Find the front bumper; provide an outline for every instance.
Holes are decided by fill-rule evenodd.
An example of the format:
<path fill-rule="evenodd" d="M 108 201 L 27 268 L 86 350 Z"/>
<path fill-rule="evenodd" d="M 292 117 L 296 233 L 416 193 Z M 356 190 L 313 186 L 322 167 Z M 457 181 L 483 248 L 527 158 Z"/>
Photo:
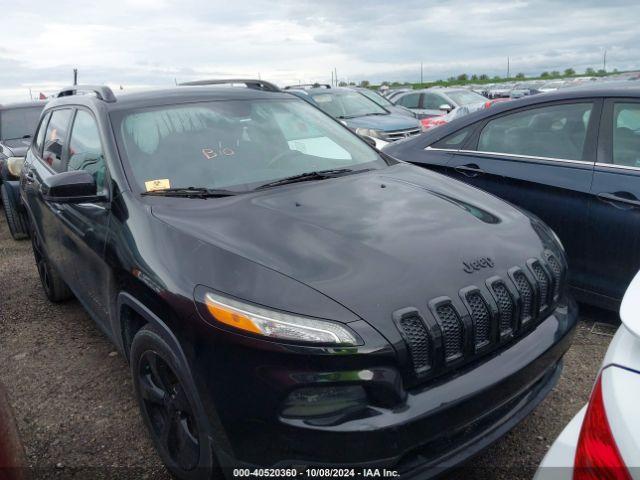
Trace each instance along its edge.
<path fill-rule="evenodd" d="M 385 372 L 391 382 L 394 366 L 389 355 L 346 355 L 342 358 L 315 356 L 288 356 L 282 352 L 255 351 L 241 346 L 220 345 L 206 350 L 211 358 L 200 359 L 196 364 L 210 367 L 205 371 L 196 367 L 196 381 L 217 412 L 215 420 L 223 431 L 228 449 L 222 454 L 236 465 L 281 466 L 310 465 L 394 468 L 407 477 L 429 478 L 462 462 L 503 435 L 529 413 L 549 392 L 559 377 L 562 356 L 569 347 L 577 318 L 577 308 L 573 300 L 567 300 L 526 336 L 504 349 L 490 354 L 449 374 L 403 391 L 402 400 L 391 406 L 370 405 L 366 412 L 336 423 L 323 425 L 304 419 L 285 418 L 280 414 L 283 400 L 293 381 L 308 381 L 309 371 L 319 381 L 347 378 L 353 383 L 359 378 L 368 378 L 366 374 Z M 216 369 L 210 366 L 222 364 L 219 355 L 223 355 L 227 366 L 232 362 L 237 368 Z"/>

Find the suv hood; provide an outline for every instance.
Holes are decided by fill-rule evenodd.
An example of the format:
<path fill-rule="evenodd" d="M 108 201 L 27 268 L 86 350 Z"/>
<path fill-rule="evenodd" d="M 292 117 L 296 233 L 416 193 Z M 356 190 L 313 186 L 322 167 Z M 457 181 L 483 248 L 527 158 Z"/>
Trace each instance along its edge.
<path fill-rule="evenodd" d="M 344 120 L 348 127 L 353 129 L 358 128 L 365 128 L 383 131 L 387 132 L 391 131 L 420 128 L 420 123 L 416 118 L 412 118 L 408 116 L 395 113 L 391 113 L 386 115 L 372 115 L 346 119 Z"/>
<path fill-rule="evenodd" d="M 288 185 L 258 192 L 218 199 L 154 199 L 152 210 L 154 216 L 187 234 L 277 271 L 309 286 L 338 302 L 383 332 L 392 327 L 391 312 L 410 305 L 423 310 L 430 299 L 444 295 L 455 298 L 462 287 L 473 285 L 482 286 L 487 278 L 496 275 L 506 276 L 506 270 L 516 265 L 523 266 L 528 258 L 540 255 L 543 246 L 528 217 L 506 203 L 477 189 L 435 173 L 403 163 L 385 169 L 332 179 Z M 492 261 L 477 271 L 465 272 L 465 264 L 487 258 Z"/>
<path fill-rule="evenodd" d="M 13 139 L 11 140 L 4 140 L 0 142 L 0 152 L 7 156 L 25 156 L 28 149 L 31 143 L 31 139 Z"/>

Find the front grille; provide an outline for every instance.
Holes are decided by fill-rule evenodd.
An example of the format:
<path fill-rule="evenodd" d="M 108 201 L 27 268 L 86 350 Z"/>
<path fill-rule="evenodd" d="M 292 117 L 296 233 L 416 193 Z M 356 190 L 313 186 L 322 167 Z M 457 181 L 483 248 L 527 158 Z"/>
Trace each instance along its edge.
<path fill-rule="evenodd" d="M 466 294 L 466 299 L 469 307 L 474 329 L 474 338 L 476 350 L 488 345 L 490 339 L 491 321 L 490 313 L 486 303 L 479 292 L 480 291 L 474 291 Z"/>
<path fill-rule="evenodd" d="M 445 361 L 452 361 L 458 358 L 462 355 L 463 339 L 463 329 L 461 320 L 458 314 L 451 304 L 450 303 L 441 305 L 436 308 L 437 320 L 442 332 L 445 356 Z"/>
<path fill-rule="evenodd" d="M 534 299 L 533 288 L 522 271 L 516 271 L 513 275 L 513 279 L 520 294 L 522 303 L 521 308 L 521 325 L 524 325 L 532 319 L 533 315 L 533 303 Z"/>
<path fill-rule="evenodd" d="M 547 252 L 547 256 L 546 254 L 548 264 L 553 274 L 554 278 L 554 300 L 557 300 L 559 297 L 561 285 L 562 277 L 562 268 L 559 262 L 555 256 L 551 252 Z"/>
<path fill-rule="evenodd" d="M 412 386 L 422 383 L 428 378 L 434 378 L 459 366 L 475 360 L 484 354 L 504 348 L 531 332 L 557 304 L 558 296 L 563 290 L 562 282 L 566 275 L 563 259 L 547 250 L 542 257 L 530 259 L 522 265 L 508 269 L 504 276 L 494 276 L 459 290 L 455 296 L 441 296 L 427 301 L 428 309 L 425 316 L 413 306 L 393 312 L 394 321 L 406 345 L 406 368 L 404 378 L 408 385 Z"/>
<path fill-rule="evenodd" d="M 417 375 L 421 375 L 430 369 L 430 363 L 431 351 L 429 335 L 421 318 L 416 314 L 403 317 L 398 322 L 402 334 L 408 346 L 413 366 L 414 371 Z"/>
<path fill-rule="evenodd" d="M 499 312 L 499 328 L 501 336 L 507 335 L 513 332 L 514 326 L 515 307 L 512 295 L 509 292 L 504 282 L 500 280 L 493 283 L 491 287 L 495 297 Z"/>
<path fill-rule="evenodd" d="M 384 132 L 383 137 L 384 135 L 384 140 L 390 141 L 390 142 L 417 135 L 421 133 L 421 128 L 413 128 L 411 129 L 407 129 L 392 131 Z"/>
<path fill-rule="evenodd" d="M 539 261 L 536 260 L 530 263 L 530 268 L 536 279 L 540 290 L 540 309 L 541 311 L 547 307 L 547 303 L 548 295 L 550 291 L 549 279 L 546 273 L 542 267 Z"/>

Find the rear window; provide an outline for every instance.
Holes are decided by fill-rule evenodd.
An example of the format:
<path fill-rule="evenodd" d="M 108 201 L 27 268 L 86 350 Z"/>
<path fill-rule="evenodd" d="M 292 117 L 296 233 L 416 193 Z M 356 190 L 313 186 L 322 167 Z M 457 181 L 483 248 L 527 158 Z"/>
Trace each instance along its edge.
<path fill-rule="evenodd" d="M 4 140 L 17 139 L 32 136 L 35 131 L 43 106 L 11 109 L 4 110 L 0 112 L 0 139 Z"/>
<path fill-rule="evenodd" d="M 458 91 L 447 92 L 447 94 L 458 106 L 471 105 L 469 104 L 482 103 L 488 100 L 486 98 L 472 91 L 468 90 L 464 90 Z"/>

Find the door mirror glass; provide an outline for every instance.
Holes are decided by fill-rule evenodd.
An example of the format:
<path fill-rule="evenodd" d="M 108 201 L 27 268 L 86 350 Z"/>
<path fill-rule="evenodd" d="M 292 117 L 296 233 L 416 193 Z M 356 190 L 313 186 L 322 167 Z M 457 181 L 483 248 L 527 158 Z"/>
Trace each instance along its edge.
<path fill-rule="evenodd" d="M 444 111 L 442 112 L 448 113 L 453 109 L 451 105 L 447 104 L 443 104 L 439 106 L 439 110 Z"/>
<path fill-rule="evenodd" d="M 93 175 L 83 170 L 65 172 L 50 176 L 44 180 L 41 187 L 42 195 L 44 200 L 56 203 L 88 203 L 104 201 L 106 197 L 97 195 L 97 187 Z"/>

